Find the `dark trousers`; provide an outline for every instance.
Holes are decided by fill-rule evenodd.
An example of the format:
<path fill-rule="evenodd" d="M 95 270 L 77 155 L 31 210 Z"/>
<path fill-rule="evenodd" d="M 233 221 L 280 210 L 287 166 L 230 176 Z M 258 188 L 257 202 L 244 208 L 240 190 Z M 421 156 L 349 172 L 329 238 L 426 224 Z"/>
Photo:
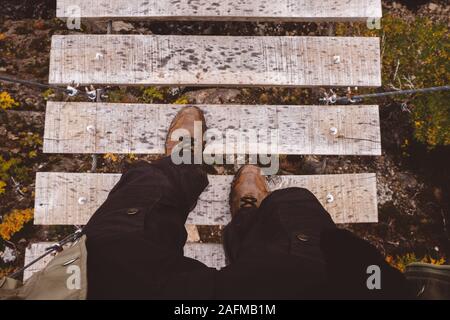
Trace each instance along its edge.
<path fill-rule="evenodd" d="M 224 246 L 230 265 L 219 271 L 209 268 L 197 261 L 183 256 L 183 248 L 188 237 L 184 226 L 189 213 L 194 207 L 199 196 L 208 184 L 207 175 L 196 165 L 174 165 L 168 157 L 152 164 L 144 163 L 129 170 L 112 190 L 104 204 L 97 210 L 84 229 L 87 236 L 88 264 L 88 299 L 99 299 L 283 299 L 314 298 L 321 297 L 329 279 L 330 267 L 321 247 L 321 237 L 324 232 L 329 232 L 328 239 L 333 239 L 336 228 L 330 217 L 312 193 L 305 189 L 293 188 L 276 191 L 264 200 L 259 208 L 243 208 L 224 230 Z"/>
<path fill-rule="evenodd" d="M 196 166 L 180 165 L 173 165 L 168 157 L 153 164 L 141 163 L 124 174 L 110 193 L 106 201 L 94 214 L 84 229 L 87 239 L 88 263 L 88 299 L 148 299 L 190 297 L 194 299 L 211 297 L 212 287 L 208 289 L 208 284 L 212 284 L 213 271 L 200 262 L 183 256 L 183 247 L 188 237 L 184 225 L 190 210 L 195 206 L 197 199 L 208 184 L 207 175 Z M 204 287 L 188 281 L 204 281 Z M 179 285 L 178 290 L 171 291 L 171 285 Z"/>
<path fill-rule="evenodd" d="M 221 270 L 220 274 L 216 279 L 216 297 L 226 299 L 287 299 L 314 298 L 319 296 L 318 288 L 323 288 L 326 282 L 325 260 L 320 247 L 320 236 L 323 231 L 336 228 L 330 216 L 324 209 L 314 195 L 306 189 L 296 188 L 275 191 L 264 200 L 259 208 L 242 209 L 225 229 L 224 234 L 224 244 L 227 256 L 230 262 L 229 266 Z"/>

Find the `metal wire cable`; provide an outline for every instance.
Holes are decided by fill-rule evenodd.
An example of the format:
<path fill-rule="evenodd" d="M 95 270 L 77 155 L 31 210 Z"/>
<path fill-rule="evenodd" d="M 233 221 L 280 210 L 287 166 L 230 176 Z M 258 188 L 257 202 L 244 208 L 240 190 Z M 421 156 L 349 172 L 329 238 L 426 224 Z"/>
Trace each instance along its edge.
<path fill-rule="evenodd" d="M 341 97 L 337 97 L 332 91 L 332 94 L 320 99 L 323 102 L 332 103 L 330 104 L 338 103 L 342 103 L 344 104 L 360 102 L 365 99 L 370 98 L 374 98 L 390 96 L 397 95 L 405 95 L 409 94 L 424 93 L 442 91 L 446 91 L 450 90 L 450 86 L 441 86 L 437 87 L 434 87 L 418 89 L 402 90 L 385 92 L 379 93 L 367 94 L 351 96 Z"/>
<path fill-rule="evenodd" d="M 19 276 L 28 268 L 52 253 L 56 251 L 62 251 L 64 245 L 70 242 L 74 242 L 80 238 L 82 234 L 82 228 L 79 228 L 76 232 L 68 236 L 49 248 L 46 248 L 46 252 L 18 270 L 12 273 L 9 277 L 14 278 Z M 67 88 L 63 88 L 55 85 L 44 84 L 34 81 L 25 80 L 7 77 L 0 75 L 0 80 L 3 81 L 16 83 L 43 88 L 57 90 L 65 93 L 71 96 L 77 95 L 80 91 L 73 87 L 69 86 Z M 91 101 L 101 102 L 101 98 L 103 90 L 101 89 L 93 89 L 93 90 L 81 93 L 87 96 Z M 97 155 L 93 153 L 92 158 L 92 163 L 91 172 L 96 172 L 98 160 L 97 159 Z M 112 21 L 110 20 L 107 25 L 107 33 L 110 34 L 112 33 Z"/>
<path fill-rule="evenodd" d="M 24 85 L 37 87 L 45 89 L 51 89 L 59 91 L 67 94 L 70 96 L 74 96 L 78 94 L 84 95 L 92 100 L 96 100 L 96 91 L 90 91 L 84 92 L 76 89 L 75 87 L 69 86 L 66 88 L 54 85 L 40 83 L 36 81 L 20 79 L 9 77 L 4 75 L 0 75 L 0 81 L 22 84 Z"/>
<path fill-rule="evenodd" d="M 59 251 L 63 251 L 63 246 L 69 242 L 73 242 L 80 238 L 82 235 L 82 229 L 78 229 L 76 232 L 68 236 L 57 243 L 47 248 L 46 247 L 46 252 L 32 261 L 30 262 L 26 265 L 8 276 L 8 277 L 17 279 L 26 269 L 33 265 L 37 262 L 41 260 L 50 254 L 56 251 L 61 252 Z"/>

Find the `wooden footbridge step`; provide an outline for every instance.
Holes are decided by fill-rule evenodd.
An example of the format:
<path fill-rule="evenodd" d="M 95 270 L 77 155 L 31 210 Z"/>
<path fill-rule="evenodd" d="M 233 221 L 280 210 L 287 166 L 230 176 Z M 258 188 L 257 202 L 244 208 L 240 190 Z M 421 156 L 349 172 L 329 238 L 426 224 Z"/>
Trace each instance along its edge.
<path fill-rule="evenodd" d="M 85 225 L 96 209 L 106 200 L 109 192 L 120 178 L 121 174 L 69 173 L 52 173 L 38 172 L 36 179 L 35 216 L 35 224 L 54 225 Z M 336 223 L 358 223 L 377 222 L 376 174 L 365 173 L 363 174 L 352 174 L 297 176 L 276 176 L 269 178 L 269 185 L 272 190 L 291 187 L 300 187 L 309 189 L 315 195 L 328 211 Z M 197 205 L 193 212 L 189 215 L 187 223 L 198 225 L 226 225 L 230 220 L 228 200 L 233 176 L 209 175 L 209 187 L 201 194 Z"/>
<path fill-rule="evenodd" d="M 56 35 L 52 37 L 49 83 L 57 84 L 151 85 L 202 86 L 293 86 L 304 87 L 327 86 L 361 86 L 376 87 L 381 86 L 380 57 L 379 37 L 293 37 L 259 36 L 255 37 L 241 36 L 182 36 L 160 35 Z"/>
<path fill-rule="evenodd" d="M 235 20 L 256 21 L 346 21 L 365 21 L 371 18 L 381 18 L 381 0 L 280 0 L 276 1 L 270 0 L 241 0 L 237 1 L 187 0 L 93 0 L 89 1 L 81 0 L 57 0 L 57 17 L 64 19 L 76 16 L 91 19 L 126 19 L 177 20 L 200 20 L 231 21 Z"/>
<path fill-rule="evenodd" d="M 211 142 L 211 148 L 207 147 L 206 151 L 210 150 L 217 154 L 236 154 L 238 150 L 243 150 L 245 154 L 260 153 L 266 149 L 271 153 L 284 154 L 349 155 L 380 155 L 381 151 L 378 106 L 368 105 L 328 106 L 260 106 L 232 105 L 198 105 L 204 112 L 209 131 L 217 136 Z M 124 153 L 147 154 L 164 154 L 167 131 L 172 119 L 183 106 L 161 104 L 155 105 L 135 104 L 87 103 L 48 102 L 46 112 L 46 120 L 44 138 L 44 153 Z"/>

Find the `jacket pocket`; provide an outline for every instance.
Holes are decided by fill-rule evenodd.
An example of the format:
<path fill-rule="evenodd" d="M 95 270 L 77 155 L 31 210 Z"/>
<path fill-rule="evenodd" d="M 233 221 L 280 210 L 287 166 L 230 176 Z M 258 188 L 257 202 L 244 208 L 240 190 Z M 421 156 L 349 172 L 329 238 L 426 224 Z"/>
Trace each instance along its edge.
<path fill-rule="evenodd" d="M 111 236 L 126 233 L 144 232 L 145 226 L 145 221 L 146 217 L 156 205 L 160 199 L 158 195 L 145 200 L 145 205 L 141 205 L 135 206 L 128 204 L 121 207 L 119 206 L 114 206 L 118 209 L 108 208 L 106 206 L 97 212 L 95 214 L 88 223 L 85 228 L 85 232 L 91 240 L 92 239 L 101 236 Z"/>
<path fill-rule="evenodd" d="M 296 256 L 312 260 L 323 260 L 322 254 L 320 248 L 320 236 L 313 233 L 301 230 L 291 232 L 290 237 L 290 254 Z"/>

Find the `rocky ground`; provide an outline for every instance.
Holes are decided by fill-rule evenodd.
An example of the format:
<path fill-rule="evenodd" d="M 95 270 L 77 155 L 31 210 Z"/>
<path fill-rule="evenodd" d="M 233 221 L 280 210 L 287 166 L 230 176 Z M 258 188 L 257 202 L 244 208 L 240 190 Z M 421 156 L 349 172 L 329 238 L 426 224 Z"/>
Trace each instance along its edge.
<path fill-rule="evenodd" d="M 393 256 L 414 253 L 419 257 L 427 255 L 437 258 L 449 256 L 449 186 L 450 176 L 448 165 L 450 158 L 449 148 L 436 148 L 430 151 L 413 140 L 408 112 L 403 112 L 398 103 L 390 100 L 380 100 L 383 155 L 379 157 L 349 157 L 287 156 L 281 157 L 282 174 L 308 174 L 376 172 L 378 185 L 379 223 L 346 226 L 374 244 L 385 254 Z M 14 176 L 9 177 L 7 191 L 0 195 L 0 218 L 14 209 L 33 208 L 34 175 L 36 171 L 88 172 L 91 166 L 91 157 L 84 155 L 51 155 L 42 153 L 42 140 L 46 100 L 61 100 L 67 98 L 55 93 L 31 87 L 0 82 L 0 92 L 7 91 L 20 105 L 12 110 L 0 111 L 0 159 L 21 159 Z M 51 35 L 70 33 L 62 22 L 54 18 L 53 1 L 7 1 L 2 2 L 2 15 L 0 19 L 0 73 L 47 83 Z M 178 22 L 160 23 L 140 22 L 132 23 L 119 21 L 113 24 L 116 33 L 168 34 L 275 35 L 328 35 L 333 33 L 333 24 L 292 23 L 288 24 L 262 23 L 190 23 Z M 322 93 L 320 90 L 294 89 L 270 89 L 248 88 L 237 89 L 209 88 L 204 89 L 186 88 L 158 89 L 163 95 L 157 102 L 173 102 L 182 97 L 193 103 L 314 104 Z M 11 240 L 0 245 L 0 252 L 6 248 L 14 248 L 17 259 L 9 265 L 9 269 L 22 265 L 24 248 L 31 242 L 60 239 L 71 231 L 71 227 L 41 227 L 28 224 L 25 228 L 14 236 Z M 388 1 L 384 3 L 385 12 L 411 19 L 415 16 L 425 16 L 449 23 L 449 6 L 443 1 L 409 3 L 407 7 L 400 3 Z M 127 164 L 136 159 L 154 159 L 154 157 L 111 155 L 99 158 L 98 172 L 120 172 Z M 109 101 L 135 102 L 142 100 L 143 88 L 110 88 Z M 200 232 L 203 240 L 219 241 L 221 229 L 201 227 Z M 105 24 L 99 23 L 84 24 L 84 32 L 105 33 Z M 233 168 L 216 167 L 217 174 L 233 173 Z"/>

